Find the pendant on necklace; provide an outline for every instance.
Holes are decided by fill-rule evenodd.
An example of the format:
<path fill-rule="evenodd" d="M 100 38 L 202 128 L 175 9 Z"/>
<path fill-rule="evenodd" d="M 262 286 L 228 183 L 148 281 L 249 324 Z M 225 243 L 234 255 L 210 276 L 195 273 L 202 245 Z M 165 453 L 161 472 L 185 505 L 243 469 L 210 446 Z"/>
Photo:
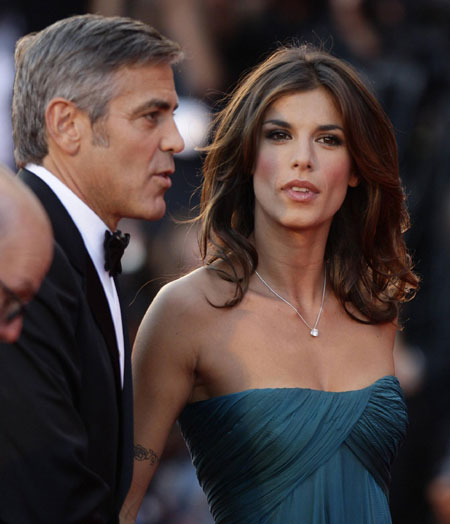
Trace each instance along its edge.
<path fill-rule="evenodd" d="M 255 274 L 264 285 L 277 297 L 292 309 L 296 313 L 299 318 L 310 330 L 310 334 L 312 337 L 316 337 L 320 334 L 317 328 L 323 310 L 326 288 L 327 276 L 325 267 L 324 272 L 324 276 L 322 292 L 322 296 L 320 308 L 315 322 L 312 328 L 306 321 L 296 307 L 274 290 L 261 276 L 255 268 Z"/>

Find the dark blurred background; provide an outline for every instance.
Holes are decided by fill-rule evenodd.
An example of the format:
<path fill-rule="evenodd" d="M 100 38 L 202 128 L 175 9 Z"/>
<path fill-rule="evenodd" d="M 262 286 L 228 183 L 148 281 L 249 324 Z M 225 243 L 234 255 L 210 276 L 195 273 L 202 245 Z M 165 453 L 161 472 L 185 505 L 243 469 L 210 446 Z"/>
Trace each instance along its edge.
<path fill-rule="evenodd" d="M 199 200 L 196 190 L 201 181 L 201 158 L 193 147 L 204 144 L 210 115 L 244 71 L 256 64 L 281 42 L 306 41 L 319 45 L 355 66 L 382 104 L 395 126 L 398 141 L 401 172 L 412 220 L 407 240 L 422 279 L 421 289 L 416 299 L 403 310 L 405 330 L 399 335 L 396 351 L 396 366 L 407 400 L 410 418 L 409 433 L 394 467 L 390 500 L 394 524 L 450 524 L 450 110 L 450 0 L 67 0 L 63 1 L 0 0 L 0 161 L 14 167 L 10 117 L 11 92 L 14 72 L 13 55 L 15 41 L 23 34 L 40 29 L 63 17 L 87 12 L 130 16 L 147 22 L 183 45 L 188 59 L 175 72 L 180 100 L 177 121 L 186 142 L 186 151 L 176 159 L 177 168 L 173 186 L 167 196 L 168 212 L 163 221 L 153 224 L 123 220 L 120 228 L 131 232 L 133 239 L 125 257 L 123 287 L 127 297 L 130 335 L 133 340 L 139 322 L 153 297 L 162 284 L 197 265 L 199 261 L 195 227 L 176 223 L 177 219 L 191 217 Z M 183 441 L 175 427 L 161 464 L 140 512 L 139 524 L 206 524 L 212 521 Z"/>

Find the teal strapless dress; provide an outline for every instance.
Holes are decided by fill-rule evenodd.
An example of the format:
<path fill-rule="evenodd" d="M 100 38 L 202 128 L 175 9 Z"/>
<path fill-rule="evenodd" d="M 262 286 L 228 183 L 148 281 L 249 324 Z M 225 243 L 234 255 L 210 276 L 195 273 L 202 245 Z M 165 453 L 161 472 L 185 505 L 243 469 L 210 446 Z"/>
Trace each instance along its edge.
<path fill-rule="evenodd" d="M 388 500 L 388 487 L 390 479 L 390 465 L 406 432 L 407 414 L 401 389 L 397 379 L 392 376 L 385 376 L 366 388 L 354 391 L 332 392 L 299 388 L 280 388 L 252 389 L 190 404 L 184 409 L 179 418 L 180 428 L 190 451 L 199 481 L 207 497 L 210 509 L 216 523 L 225 524 L 239 523 L 304 524 L 387 524 L 391 522 Z"/>

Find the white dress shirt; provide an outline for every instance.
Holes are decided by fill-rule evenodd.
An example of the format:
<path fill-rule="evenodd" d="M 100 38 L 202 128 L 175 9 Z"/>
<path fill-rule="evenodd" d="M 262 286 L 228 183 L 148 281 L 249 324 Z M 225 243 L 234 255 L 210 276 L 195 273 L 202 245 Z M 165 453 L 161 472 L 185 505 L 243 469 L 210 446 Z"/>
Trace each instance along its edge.
<path fill-rule="evenodd" d="M 88 206 L 70 189 L 54 175 L 42 166 L 30 163 L 25 166 L 27 170 L 33 173 L 46 183 L 56 195 L 68 212 L 80 232 L 86 248 L 98 274 L 107 298 L 113 321 L 119 354 L 121 382 L 123 387 L 124 363 L 124 344 L 122 318 L 119 300 L 114 280 L 104 268 L 105 261 L 103 244 L 106 230 L 109 229 L 97 214 Z"/>

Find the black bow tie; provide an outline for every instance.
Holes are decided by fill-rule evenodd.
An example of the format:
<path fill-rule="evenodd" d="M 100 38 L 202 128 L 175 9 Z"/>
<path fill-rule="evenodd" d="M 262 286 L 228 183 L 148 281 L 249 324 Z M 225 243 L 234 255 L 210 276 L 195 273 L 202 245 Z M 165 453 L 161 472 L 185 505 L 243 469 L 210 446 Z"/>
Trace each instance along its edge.
<path fill-rule="evenodd" d="M 129 245 L 130 235 L 127 233 L 123 234 L 119 229 L 113 233 L 107 230 L 105 233 L 104 247 L 105 253 L 105 269 L 109 272 L 110 276 L 114 277 L 121 273 L 122 269 L 121 264 L 121 258 L 125 249 Z"/>

